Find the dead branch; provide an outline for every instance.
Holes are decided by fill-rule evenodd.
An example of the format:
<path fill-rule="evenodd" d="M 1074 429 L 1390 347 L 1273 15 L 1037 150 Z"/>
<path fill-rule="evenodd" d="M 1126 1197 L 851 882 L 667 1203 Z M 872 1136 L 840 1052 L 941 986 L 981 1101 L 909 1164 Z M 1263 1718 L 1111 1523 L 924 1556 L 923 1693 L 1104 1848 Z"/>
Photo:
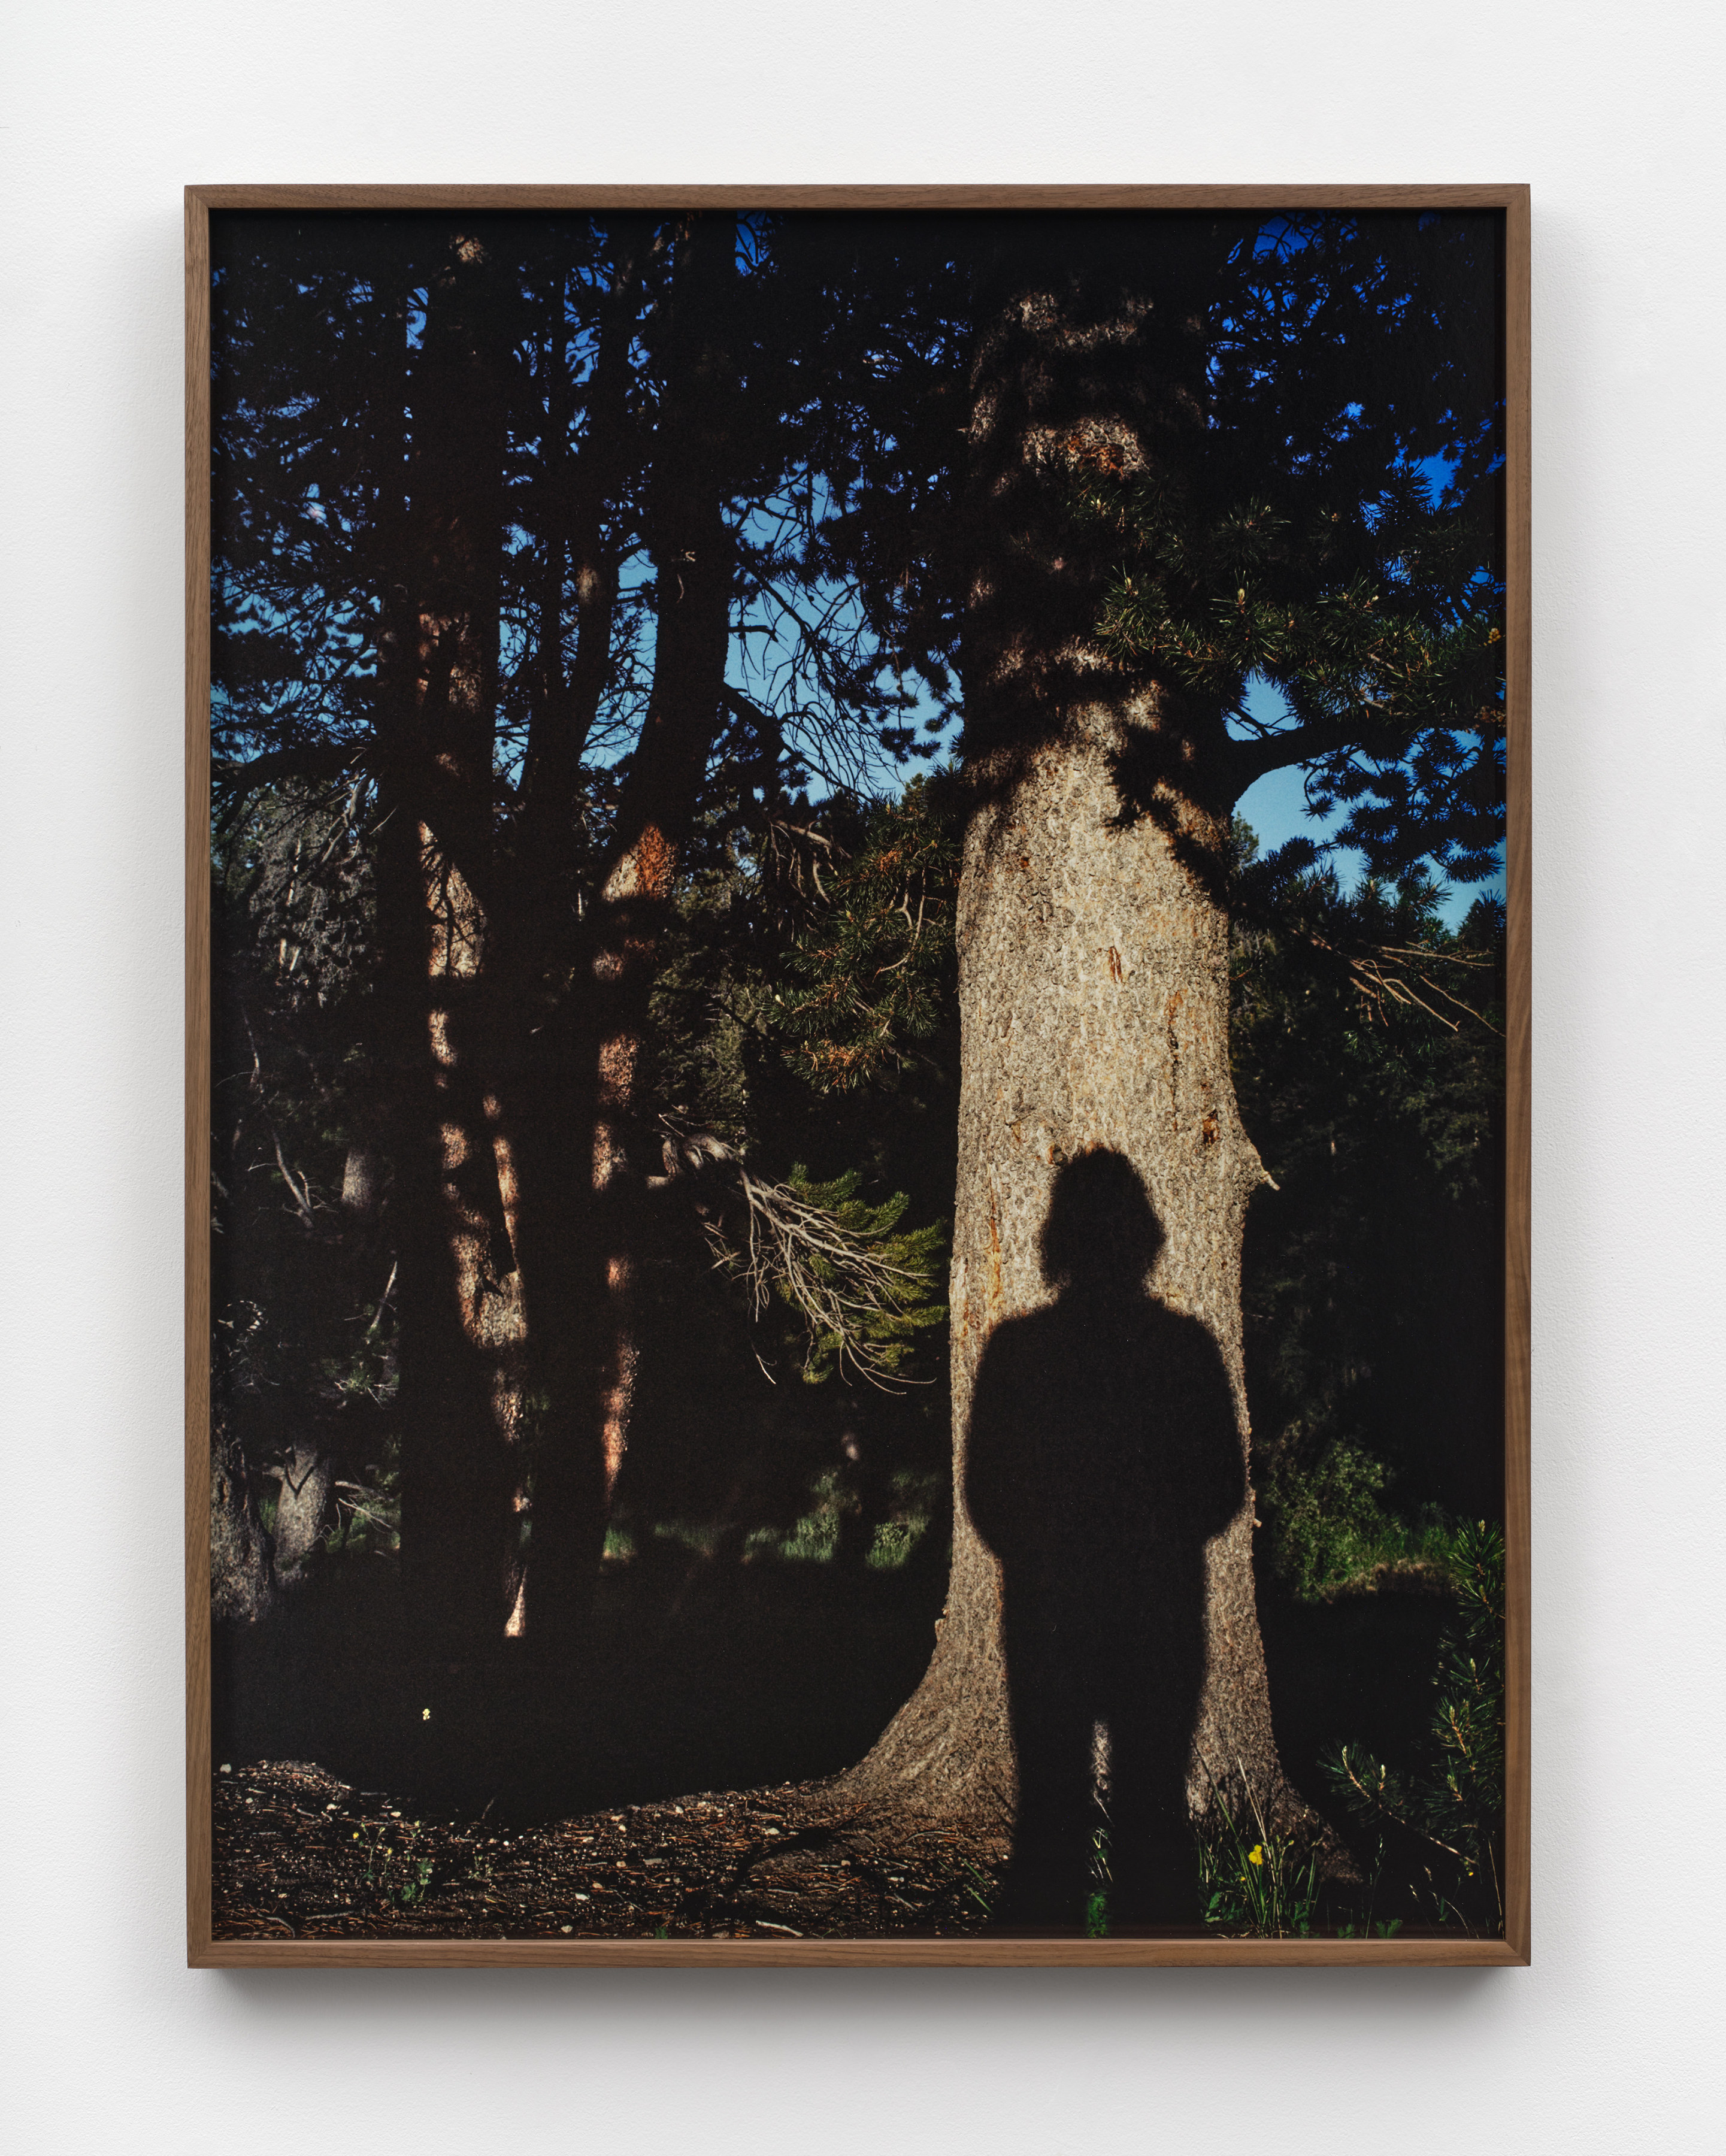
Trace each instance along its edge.
<path fill-rule="evenodd" d="M 898 1392 L 910 1383 L 894 1370 L 894 1342 L 871 1337 L 871 1327 L 906 1309 L 926 1285 L 925 1276 L 886 1257 L 875 1235 L 845 1226 L 831 1210 L 812 1203 L 790 1183 L 771 1183 L 752 1174 L 733 1150 L 710 1133 L 678 1131 L 669 1124 L 662 1150 L 667 1183 L 699 1175 L 731 1202 L 701 1206 L 703 1230 L 718 1266 L 746 1286 L 754 1321 L 760 1322 L 776 1292 L 797 1313 L 808 1337 L 807 1370 L 823 1342 L 833 1343 L 841 1372 L 847 1365 L 877 1389 Z"/>

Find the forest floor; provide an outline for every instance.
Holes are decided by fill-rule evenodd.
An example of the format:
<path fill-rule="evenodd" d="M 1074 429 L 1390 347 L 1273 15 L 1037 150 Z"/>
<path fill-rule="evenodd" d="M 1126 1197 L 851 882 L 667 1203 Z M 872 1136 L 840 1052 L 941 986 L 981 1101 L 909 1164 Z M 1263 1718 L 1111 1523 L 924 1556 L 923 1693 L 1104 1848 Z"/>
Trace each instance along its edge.
<path fill-rule="evenodd" d="M 957 1936 L 985 1930 L 1005 1871 L 1006 1845 L 986 1835 L 859 1812 L 834 1779 L 865 1755 L 925 1668 L 945 1588 L 944 1548 L 902 1573 L 710 1563 L 661 1546 L 604 1579 L 594 1654 L 577 1681 L 555 1688 L 532 1662 L 455 1666 L 428 1658 L 385 1590 L 372 1602 L 341 1588 L 286 1604 L 267 1626 L 222 1629 L 213 1644 L 213 1926 L 217 1938 L 305 1938 Z M 1321 1746 L 1342 1736 L 1401 1757 L 1429 1720 L 1436 1644 L 1450 1599 L 1390 1580 L 1320 1606 L 1266 1596 L 1261 1616 L 1284 1763 L 1297 1788 L 1322 1789 Z"/>
<path fill-rule="evenodd" d="M 659 1542 L 627 1566 L 606 1565 L 592 1651 L 565 1683 L 518 1656 L 459 1666 L 425 1656 L 380 1566 L 367 1599 L 339 1575 L 321 1592 L 285 1601 L 267 1625 L 222 1629 L 214 1644 L 213 1922 L 219 1938 L 779 1937 L 967 1933 L 984 1927 L 1006 1853 L 984 1838 L 865 1817 L 836 1793 L 832 1779 L 865 1754 L 922 1673 L 945 1593 L 945 1548 L 902 1570 L 718 1563 Z"/>
<path fill-rule="evenodd" d="M 280 1762 L 219 1769 L 213 1809 L 213 1930 L 216 1939 L 629 1937 L 759 1938 L 972 1933 L 985 1928 L 1006 1853 L 999 1842 L 942 1828 L 881 1830 L 819 1784 L 718 1793 L 594 1812 L 542 1825 L 512 1827 L 488 1818 L 418 1816 L 382 1793 L 358 1790 L 309 1763 Z"/>

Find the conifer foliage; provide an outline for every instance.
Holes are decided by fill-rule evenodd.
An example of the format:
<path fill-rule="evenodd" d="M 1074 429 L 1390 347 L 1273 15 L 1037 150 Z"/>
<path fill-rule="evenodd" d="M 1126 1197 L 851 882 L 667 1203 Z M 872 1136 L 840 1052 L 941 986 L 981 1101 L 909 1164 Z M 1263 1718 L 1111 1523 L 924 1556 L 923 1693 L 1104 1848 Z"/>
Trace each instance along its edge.
<path fill-rule="evenodd" d="M 819 1089 L 847 1091 L 868 1084 L 907 1060 L 941 1024 L 943 998 L 951 991 L 953 918 L 957 883 L 958 843 L 953 777 L 912 779 L 900 797 L 872 804 L 855 852 L 834 861 L 819 887 L 823 906 L 789 953 L 789 987 L 777 997 L 780 1020 L 792 1038 L 792 1066 Z"/>

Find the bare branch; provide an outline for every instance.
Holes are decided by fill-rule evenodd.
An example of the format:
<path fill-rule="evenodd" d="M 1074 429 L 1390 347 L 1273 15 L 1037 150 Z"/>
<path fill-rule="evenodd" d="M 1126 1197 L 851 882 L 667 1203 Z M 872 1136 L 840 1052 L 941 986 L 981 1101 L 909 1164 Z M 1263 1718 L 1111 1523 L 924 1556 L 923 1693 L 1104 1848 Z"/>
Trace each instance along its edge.
<path fill-rule="evenodd" d="M 702 1207 L 703 1229 L 717 1265 L 747 1286 L 753 1318 L 759 1322 L 777 1291 L 801 1319 L 809 1342 L 804 1368 L 811 1368 L 819 1348 L 831 1344 L 841 1372 L 848 1365 L 876 1389 L 897 1392 L 912 1381 L 897 1375 L 896 1342 L 871 1337 L 873 1328 L 918 1301 L 927 1286 L 927 1276 L 885 1256 L 876 1235 L 847 1226 L 830 1209 L 814 1204 L 792 1183 L 770 1183 L 752 1174 L 732 1149 L 708 1132 L 683 1132 L 669 1125 L 662 1151 L 668 1183 L 695 1176 L 715 1178 L 732 1204 L 727 1207 Z M 741 1208 L 742 1221 L 733 1230 L 726 1218 Z"/>

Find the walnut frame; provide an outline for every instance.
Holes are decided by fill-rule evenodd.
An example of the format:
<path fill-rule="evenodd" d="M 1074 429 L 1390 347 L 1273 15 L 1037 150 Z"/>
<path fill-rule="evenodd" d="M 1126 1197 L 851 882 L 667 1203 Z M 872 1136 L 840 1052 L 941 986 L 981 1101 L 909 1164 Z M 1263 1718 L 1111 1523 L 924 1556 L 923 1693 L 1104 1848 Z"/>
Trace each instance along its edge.
<path fill-rule="evenodd" d="M 1530 1177 L 1532 741 L 1530 397 L 1530 192 L 1526 186 L 191 186 L 185 190 L 186 340 L 185 1423 L 187 1949 L 188 1967 L 842 1966 L 1528 1966 L 1530 1961 Z M 1015 1939 L 1010 1938 L 738 1940 L 547 1939 L 215 1940 L 212 1938 L 211 1609 L 209 1600 L 211 942 L 208 916 L 211 478 L 209 218 L 213 210 L 1027 209 L 1473 209 L 1503 218 L 1506 398 L 1507 904 L 1508 919 L 1503 1429 L 1507 1573 L 1505 1935 L 1500 1939 Z"/>

